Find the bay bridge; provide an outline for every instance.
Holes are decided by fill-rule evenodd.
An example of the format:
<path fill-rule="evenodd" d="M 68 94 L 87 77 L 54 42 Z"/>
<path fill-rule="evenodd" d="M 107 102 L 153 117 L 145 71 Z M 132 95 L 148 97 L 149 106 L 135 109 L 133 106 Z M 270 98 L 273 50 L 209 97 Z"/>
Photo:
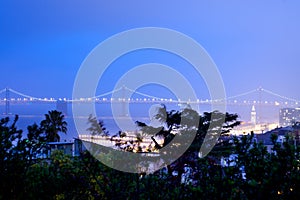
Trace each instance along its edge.
<path fill-rule="evenodd" d="M 232 96 L 226 97 L 226 99 L 207 99 L 185 100 L 175 99 L 155 96 L 133 90 L 124 86 L 109 92 L 103 93 L 93 97 L 72 99 L 66 98 L 55 98 L 35 97 L 10 88 L 5 88 L 0 91 L 0 105 L 5 107 L 3 114 L 11 114 L 10 109 L 11 106 L 19 104 L 40 104 L 38 103 L 56 104 L 56 108 L 59 110 L 66 109 L 67 104 L 78 103 L 88 103 L 92 102 L 100 104 L 110 103 L 137 104 L 196 104 L 200 105 L 225 104 L 228 106 L 252 106 L 254 105 L 261 108 L 266 106 L 271 107 L 275 107 L 279 109 L 286 107 L 296 107 L 300 106 L 300 100 L 278 94 L 272 91 L 259 87 L 255 89 Z M 126 98 L 126 92 L 131 92 L 129 93 L 134 94 L 136 98 L 132 98 L 133 95 L 129 98 Z M 117 94 L 115 93 L 120 93 L 119 98 L 112 98 L 112 94 Z"/>

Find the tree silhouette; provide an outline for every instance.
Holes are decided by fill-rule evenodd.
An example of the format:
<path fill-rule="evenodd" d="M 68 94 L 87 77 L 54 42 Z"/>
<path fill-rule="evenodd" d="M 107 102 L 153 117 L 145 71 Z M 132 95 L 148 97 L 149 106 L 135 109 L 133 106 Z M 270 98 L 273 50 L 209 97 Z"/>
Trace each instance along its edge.
<path fill-rule="evenodd" d="M 48 114 L 45 114 L 45 118 L 42 122 L 41 120 L 41 127 L 44 132 L 45 132 L 47 139 L 48 142 L 59 142 L 60 140 L 59 132 L 65 133 L 66 135 L 67 131 L 67 123 L 64 119 L 64 115 L 61 112 L 54 110 L 50 111 L 48 111 Z"/>
<path fill-rule="evenodd" d="M 170 175 L 163 169 L 147 175 L 127 173 L 113 169 L 101 163 L 88 152 L 84 152 L 77 157 L 72 158 L 61 151 L 54 151 L 48 159 L 36 159 L 44 142 L 45 133 L 35 124 L 28 126 L 27 138 L 22 138 L 22 131 L 16 127 L 17 117 L 13 121 L 8 118 L 0 119 L 0 199 L 125 199 L 259 199 L 299 199 L 300 191 L 300 147 L 294 144 L 293 139 L 287 134 L 284 142 L 277 143 L 277 135 L 271 135 L 273 147 L 269 153 L 264 145 L 253 140 L 255 134 L 231 137 L 231 154 L 237 155 L 233 160 L 234 164 L 225 166 L 211 161 L 215 154 L 201 158 L 193 159 L 193 151 L 198 149 L 198 143 L 188 149 L 185 154 L 172 164 L 169 170 L 177 170 L 177 175 Z M 202 134 L 205 130 L 209 121 L 210 112 L 200 116 L 199 124 L 202 124 L 199 134 L 194 140 L 198 140 L 197 137 L 204 138 Z M 227 115 L 228 119 L 221 127 L 224 135 L 236 122 L 229 119 L 235 119 L 234 115 L 222 114 Z M 178 129 L 182 135 L 189 134 L 189 126 L 195 123 L 183 121 Z M 186 119 L 193 119 L 193 111 L 177 111 Z M 143 140 L 142 135 L 137 135 L 133 141 L 136 145 Z M 169 131 L 169 126 L 163 126 L 156 130 Z M 119 132 L 118 137 L 125 137 L 124 133 Z M 130 165 L 126 156 L 124 165 Z M 180 171 L 188 169 L 188 173 Z M 147 124 L 141 124 L 145 129 Z M 225 158 L 227 163 L 232 162 Z M 223 143 L 218 143 L 217 147 Z M 154 136 L 155 132 L 151 130 Z"/>
<path fill-rule="evenodd" d="M 162 123 L 161 127 L 156 128 L 156 127 L 149 126 L 141 122 L 136 123 L 140 128 L 141 132 L 145 132 L 149 135 L 153 135 L 151 137 L 155 145 L 155 149 L 159 151 L 173 140 L 175 136 L 180 138 L 181 144 L 171 144 L 171 152 L 166 152 L 169 153 L 176 152 L 187 141 L 192 141 L 192 143 L 181 157 L 172 164 L 167 166 L 170 177 L 173 171 L 178 171 L 178 178 L 177 183 L 179 183 L 181 175 L 184 171 L 186 164 L 193 168 L 197 167 L 195 162 L 198 158 L 198 153 L 208 132 L 209 134 L 208 140 L 215 141 L 216 145 L 214 149 L 215 153 L 219 149 L 224 150 L 226 145 L 218 140 L 219 136 L 228 134 L 231 129 L 240 124 L 241 123 L 237 120 L 238 116 L 235 114 L 223 113 L 216 111 L 210 112 L 206 112 L 202 115 L 201 115 L 189 107 L 187 107 L 179 111 L 171 110 L 172 111 L 167 111 L 164 105 L 159 108 L 155 118 Z M 156 140 L 157 137 L 163 140 L 163 144 L 159 144 Z M 196 133 L 194 139 L 192 132 Z M 230 144 L 227 148 L 231 148 Z"/>
<path fill-rule="evenodd" d="M 97 118 L 92 116 L 91 114 L 88 119 L 88 123 L 90 124 L 89 128 L 86 130 L 91 133 L 92 136 L 97 136 L 95 135 L 104 136 L 108 136 L 109 134 L 109 133 L 104 126 L 104 124 L 102 120 L 97 120 Z"/>

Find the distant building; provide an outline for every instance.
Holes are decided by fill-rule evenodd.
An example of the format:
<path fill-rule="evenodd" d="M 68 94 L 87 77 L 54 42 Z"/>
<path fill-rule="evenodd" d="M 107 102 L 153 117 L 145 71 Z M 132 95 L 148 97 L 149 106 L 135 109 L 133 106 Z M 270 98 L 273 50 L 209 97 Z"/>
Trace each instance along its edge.
<path fill-rule="evenodd" d="M 70 155 L 73 156 L 73 142 L 48 142 L 47 145 L 49 148 L 49 149 L 48 155 L 51 155 L 52 151 L 56 150 L 60 150 L 64 152 L 64 154 Z"/>
<path fill-rule="evenodd" d="M 266 146 L 269 153 L 272 152 L 273 144 L 271 139 L 271 135 L 274 134 L 278 137 L 276 142 L 280 144 L 283 144 L 286 140 L 287 135 L 291 139 L 295 146 L 298 145 L 300 145 L 300 126 L 298 125 L 295 126 L 291 126 L 276 128 L 267 132 L 263 134 L 255 134 L 254 139 L 255 137 L 256 142 L 260 142 Z"/>
<path fill-rule="evenodd" d="M 280 109 L 279 114 L 279 125 L 283 127 L 293 125 L 295 122 L 300 121 L 300 108 L 282 108 L 284 109 Z"/>
<path fill-rule="evenodd" d="M 85 146 L 86 145 L 84 145 L 82 140 L 78 138 L 74 138 L 74 156 L 78 156 L 83 152 L 87 150 Z"/>
<path fill-rule="evenodd" d="M 251 114 L 251 123 L 255 125 L 257 122 L 256 113 L 254 104 L 252 107 Z"/>

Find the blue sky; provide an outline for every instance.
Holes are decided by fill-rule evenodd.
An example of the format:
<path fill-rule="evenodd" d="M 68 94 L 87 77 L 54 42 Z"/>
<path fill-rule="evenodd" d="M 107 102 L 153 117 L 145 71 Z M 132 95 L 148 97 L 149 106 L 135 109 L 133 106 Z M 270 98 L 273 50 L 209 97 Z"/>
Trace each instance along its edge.
<path fill-rule="evenodd" d="M 150 26 L 170 28 L 181 32 L 193 38 L 205 48 L 217 65 L 222 76 L 228 96 L 238 94 L 261 86 L 283 95 L 300 99 L 299 85 L 300 63 L 300 2 L 296 0 L 233 0 L 219 1 L 215 0 L 175 1 L 160 1 L 156 0 L 148 1 L 133 0 L 123 1 L 110 1 L 54 0 L 44 1 L 36 0 L 16 1 L 12 0 L 8 1 L 0 0 L 0 89 L 7 87 L 38 97 L 71 97 L 74 80 L 78 69 L 85 58 L 94 47 L 102 41 L 115 34 L 129 29 Z M 99 93 L 110 90 L 121 75 L 129 69 L 139 64 L 154 62 L 167 64 L 177 69 L 190 79 L 193 85 L 197 85 L 200 95 L 206 96 L 205 86 L 201 78 L 194 77 L 193 72 L 188 64 L 171 55 L 162 52 L 145 50 L 141 52 L 133 52 L 115 61 L 107 72 L 99 89 Z M 150 88 L 146 88 L 151 94 L 156 95 Z"/>

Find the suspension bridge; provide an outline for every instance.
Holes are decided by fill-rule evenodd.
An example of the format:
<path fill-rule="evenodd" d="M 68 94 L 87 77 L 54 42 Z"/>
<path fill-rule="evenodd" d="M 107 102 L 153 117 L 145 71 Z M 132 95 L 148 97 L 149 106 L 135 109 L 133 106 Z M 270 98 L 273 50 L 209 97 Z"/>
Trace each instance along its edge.
<path fill-rule="evenodd" d="M 10 114 L 10 107 L 17 104 L 37 104 L 39 103 L 56 104 L 57 109 L 60 110 L 66 108 L 67 104 L 78 103 L 90 103 L 90 102 L 102 104 L 105 103 L 121 103 L 126 104 L 130 103 L 134 104 L 138 103 L 147 104 L 185 104 L 183 103 L 190 104 L 206 105 L 217 104 L 224 104 L 224 103 L 228 106 L 252 106 L 254 105 L 259 107 L 270 106 L 281 108 L 288 107 L 296 107 L 300 106 L 300 100 L 278 94 L 272 91 L 260 87 L 237 95 L 226 97 L 226 99 L 207 99 L 185 100 L 175 99 L 155 96 L 133 90 L 124 86 L 115 90 L 98 95 L 93 97 L 85 98 L 70 99 L 66 98 L 49 98 L 35 97 L 10 88 L 5 88 L 0 91 L 0 105 L 5 107 L 5 112 L 2 114 Z M 135 94 L 136 98 L 132 98 L 133 95 L 129 98 L 126 97 L 126 93 Z M 117 94 L 115 93 L 119 93 L 118 98 L 113 98 L 113 94 Z"/>

